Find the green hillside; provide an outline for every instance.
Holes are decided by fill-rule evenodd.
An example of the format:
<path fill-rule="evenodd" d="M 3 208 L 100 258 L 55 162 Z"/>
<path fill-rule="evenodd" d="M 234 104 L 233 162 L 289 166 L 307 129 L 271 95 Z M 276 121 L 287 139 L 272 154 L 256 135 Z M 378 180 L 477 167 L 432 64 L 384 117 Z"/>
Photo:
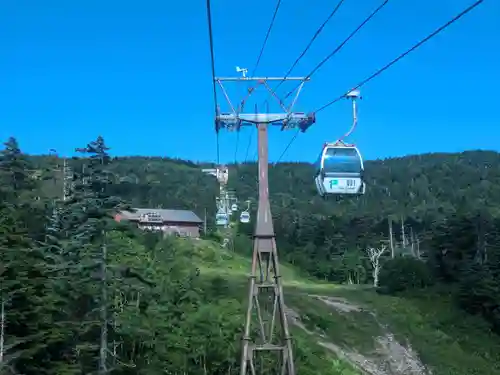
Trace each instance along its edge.
<path fill-rule="evenodd" d="M 430 369 L 433 374 L 500 374 L 499 358 L 500 338 L 491 333 L 487 325 L 479 318 L 472 317 L 455 307 L 449 297 L 434 290 L 406 296 L 381 296 L 373 290 L 318 282 L 301 276 L 291 267 L 284 264 L 282 268 L 286 303 L 289 308 L 288 317 L 299 345 L 318 345 L 326 350 L 325 355 L 345 371 L 352 368 L 371 374 L 428 374 Z M 215 243 L 195 243 L 197 262 L 200 266 L 202 276 L 227 278 L 236 286 L 234 290 L 242 299 L 247 291 L 245 281 L 250 269 L 250 259 L 219 248 Z M 319 351 L 320 366 L 329 366 L 322 355 Z M 244 311 L 240 312 L 243 321 Z"/>
<path fill-rule="evenodd" d="M 281 163 L 270 168 L 270 194 L 277 239 L 282 259 L 318 278 L 338 282 L 346 282 L 353 272 L 345 269 L 361 269 L 357 276 L 361 283 L 370 282 L 366 263 L 358 253 L 389 239 L 389 227 L 392 226 L 396 254 L 415 252 L 417 247 L 422 257 L 431 256 L 433 262 L 440 265 L 448 281 L 458 280 L 453 275 L 463 257 L 460 252 L 476 251 L 477 246 L 472 244 L 480 241 L 482 253 L 500 241 L 497 232 L 500 203 L 500 154 L 488 151 L 470 151 L 456 154 L 429 154 L 366 162 L 366 171 L 368 187 L 366 196 L 358 198 L 322 199 L 317 196 L 312 180 L 313 170 L 309 163 Z M 207 211 L 209 228 L 214 230 L 215 200 L 218 190 L 215 179 L 200 172 L 202 166 L 189 162 L 165 158 L 128 157 L 114 159 L 109 168 L 113 173 L 116 184 L 111 187 L 111 191 L 137 207 L 156 207 L 192 209 L 202 218 Z M 240 200 L 256 200 L 256 164 L 249 163 L 230 166 L 229 186 L 235 190 Z M 60 159 L 34 158 L 38 167 L 52 170 L 61 165 Z M 45 183 L 53 196 L 60 196 L 60 174 L 52 172 L 53 179 Z M 241 232 L 251 235 L 253 225 L 240 225 Z M 465 247 L 458 253 L 449 250 L 443 259 L 444 248 Z M 402 222 L 406 230 L 402 234 Z"/>
<path fill-rule="evenodd" d="M 252 224 L 235 224 L 228 249 L 222 249 L 213 220 L 218 187 L 212 177 L 201 174 L 202 165 L 175 159 L 138 157 L 110 158 L 102 137 L 87 146 L 83 157 L 67 160 L 73 171 L 70 199 L 61 202 L 63 161 L 53 156 L 25 156 L 12 138 L 0 155 L 0 293 L 3 346 L 0 373 L 75 375 L 99 370 L 116 374 L 238 374 L 247 277 L 250 267 Z M 300 374 L 439 374 L 498 374 L 500 312 L 500 155 L 496 152 L 473 151 L 456 154 L 433 154 L 367 162 L 368 191 L 365 197 L 322 200 L 315 194 L 311 165 L 303 163 L 282 163 L 270 168 L 271 201 L 285 287 L 288 319 L 293 327 L 296 362 Z M 160 242 L 156 236 L 110 220 L 113 212 L 129 206 L 192 209 L 202 217 L 206 210 L 210 222 L 206 240 L 194 241 L 170 238 Z M 241 200 L 256 200 L 256 164 L 230 165 L 230 186 Z M 271 374 L 273 361 L 264 357 L 260 373 Z M 370 254 L 381 249 L 377 273 Z"/>
<path fill-rule="evenodd" d="M 301 211 L 304 216 L 314 215 L 318 216 L 334 214 L 351 218 L 368 215 L 383 218 L 389 215 L 406 215 L 419 220 L 456 213 L 461 210 L 475 209 L 486 202 L 495 203 L 485 208 L 497 215 L 500 198 L 500 153 L 488 151 L 469 151 L 455 154 L 427 154 L 366 162 L 366 177 L 369 188 L 366 195 L 358 199 L 324 200 L 317 196 L 313 180 L 313 165 L 305 163 L 281 163 L 270 167 L 270 193 L 275 216 L 279 215 L 284 207 L 287 212 Z M 204 207 L 214 214 L 214 200 L 218 190 L 215 179 L 202 173 L 200 169 L 213 166 L 174 159 L 138 156 L 115 158 L 110 168 L 123 184 L 118 192 L 138 206 L 159 206 L 177 208 L 192 208 L 202 215 Z M 235 189 L 240 199 L 256 199 L 256 185 L 257 167 L 255 162 L 229 166 L 229 187 Z M 33 162 L 40 168 L 62 169 L 62 161 L 53 157 L 34 157 Z M 58 193 L 60 180 L 58 178 L 57 188 Z"/>

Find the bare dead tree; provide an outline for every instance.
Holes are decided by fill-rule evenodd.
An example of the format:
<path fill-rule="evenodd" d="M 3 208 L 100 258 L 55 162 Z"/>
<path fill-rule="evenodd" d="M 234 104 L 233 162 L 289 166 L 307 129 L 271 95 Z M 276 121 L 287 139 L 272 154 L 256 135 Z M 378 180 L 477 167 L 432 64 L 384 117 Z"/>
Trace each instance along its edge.
<path fill-rule="evenodd" d="M 403 216 L 401 216 L 401 233 L 402 247 L 403 249 L 406 248 L 407 244 L 407 240 L 405 230 L 405 222 Z"/>
<path fill-rule="evenodd" d="M 379 279 L 379 273 L 381 268 L 380 259 L 380 258 L 387 249 L 388 248 L 384 245 L 380 245 L 382 246 L 379 248 L 368 248 L 366 251 L 369 258 L 371 262 L 372 266 L 373 285 L 374 287 L 378 287 Z"/>
<path fill-rule="evenodd" d="M 389 216 L 388 220 L 389 230 L 389 241 L 391 252 L 391 258 L 393 259 L 395 256 L 394 242 L 393 228 L 393 223 L 391 218 Z"/>
<path fill-rule="evenodd" d="M 411 253 L 414 258 L 418 258 L 417 257 L 415 250 L 415 236 L 413 230 L 413 229 L 410 225 L 410 245 Z"/>
<path fill-rule="evenodd" d="M 416 237 L 416 249 L 417 259 L 421 260 L 420 245 L 420 239 L 417 234 Z"/>

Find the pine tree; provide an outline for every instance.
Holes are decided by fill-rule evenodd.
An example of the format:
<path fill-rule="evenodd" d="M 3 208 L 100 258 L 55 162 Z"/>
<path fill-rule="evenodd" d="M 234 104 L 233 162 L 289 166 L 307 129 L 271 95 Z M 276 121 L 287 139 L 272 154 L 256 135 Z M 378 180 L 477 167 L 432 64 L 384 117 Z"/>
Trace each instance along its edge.
<path fill-rule="evenodd" d="M 35 186 L 34 180 L 31 177 L 34 170 L 24 154 L 20 151 L 19 145 L 16 139 L 11 137 L 4 144 L 4 150 L 1 151 L 0 156 L 0 178 L 7 188 L 2 190 L 4 198 L 21 200 L 25 198 L 25 194 L 31 191 Z"/>
<path fill-rule="evenodd" d="M 0 366 L 26 374 L 40 373 L 32 359 L 43 349 L 43 333 L 40 329 L 39 324 L 42 320 L 42 300 L 46 292 L 44 281 L 44 270 L 40 262 L 40 255 L 35 249 L 33 239 L 39 235 L 37 231 L 39 227 L 33 228 L 33 223 L 30 218 L 36 211 L 28 198 L 33 196 L 33 190 L 37 186 L 31 177 L 32 169 L 25 156 L 21 151 L 15 139 L 11 137 L 5 144 L 5 149 L 0 152 L 0 196 L 2 200 L 0 204 L 0 287 L 1 325 Z"/>
<path fill-rule="evenodd" d="M 110 274 L 120 268 L 108 261 L 109 235 L 116 226 L 113 217 L 116 212 L 126 207 L 122 201 L 110 194 L 113 178 L 109 171 L 110 157 L 103 138 L 99 137 L 84 148 L 78 149 L 85 157 L 79 168 L 75 168 L 73 187 L 70 199 L 65 202 L 61 214 L 62 230 L 65 234 L 66 240 L 62 253 L 64 261 L 68 266 L 65 278 L 71 283 L 69 296 L 73 319 L 82 323 L 75 331 L 78 360 L 82 370 L 90 372 L 98 369 L 98 374 L 108 373 L 116 361 L 108 355 L 113 352 L 111 343 L 115 335 L 113 322 L 115 297 L 120 294 L 116 283 L 111 283 Z M 127 287 L 123 282 L 120 287 Z"/>

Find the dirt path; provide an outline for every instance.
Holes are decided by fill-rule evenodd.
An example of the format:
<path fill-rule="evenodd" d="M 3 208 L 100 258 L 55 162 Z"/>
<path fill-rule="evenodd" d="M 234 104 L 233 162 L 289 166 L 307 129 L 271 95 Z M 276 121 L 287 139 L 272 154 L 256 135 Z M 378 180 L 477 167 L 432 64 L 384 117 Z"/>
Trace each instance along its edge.
<path fill-rule="evenodd" d="M 369 355 L 361 353 L 354 348 L 348 348 L 337 345 L 319 332 L 313 332 L 304 325 L 300 318 L 300 314 L 292 309 L 287 308 L 287 316 L 289 321 L 294 325 L 310 335 L 317 336 L 317 340 L 318 344 L 333 352 L 338 357 L 347 361 L 364 375 L 432 375 L 432 372 L 423 365 L 418 356 L 409 343 L 402 344 L 396 340 L 393 334 L 389 332 L 387 327 L 379 323 L 383 334 L 377 337 L 373 337 L 375 349 L 373 353 Z M 327 306 L 340 314 L 348 314 L 352 312 L 367 311 L 359 306 L 355 305 L 344 299 L 317 295 L 309 295 L 310 298 L 314 298 L 320 300 Z M 374 316 L 376 315 L 372 312 L 368 312 Z"/>

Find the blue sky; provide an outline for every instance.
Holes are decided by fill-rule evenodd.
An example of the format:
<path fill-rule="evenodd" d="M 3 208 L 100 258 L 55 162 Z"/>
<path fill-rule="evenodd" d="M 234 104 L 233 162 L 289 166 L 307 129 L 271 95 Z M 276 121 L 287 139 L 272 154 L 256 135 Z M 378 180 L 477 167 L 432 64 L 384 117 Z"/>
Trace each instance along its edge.
<path fill-rule="evenodd" d="M 213 124 L 213 102 L 205 0 L 166 1 L 154 0 L 132 1 L 2 0 L 0 6 L 0 139 L 17 136 L 23 149 L 30 153 L 44 153 L 53 148 L 66 155 L 100 134 L 104 136 L 114 155 L 148 155 L 178 157 L 195 160 L 216 161 L 216 139 Z M 469 149 L 500 149 L 500 115 L 498 111 L 500 78 L 500 1 L 486 0 L 483 4 L 438 36 L 364 87 L 359 113 L 359 127 L 352 137 L 367 159 L 436 151 L 451 152 Z M 321 68 L 304 87 L 296 109 L 308 112 L 331 100 L 392 59 L 473 2 L 469 0 L 412 1 L 391 0 L 387 6 L 339 53 Z M 271 0 L 212 0 L 217 76 L 233 76 L 237 65 L 253 69 L 276 3 Z M 282 0 L 282 5 L 256 75 L 284 75 L 335 4 L 330 0 Z M 305 75 L 343 40 L 382 0 L 346 0 L 292 74 Z M 342 101 L 319 113 L 316 124 L 306 133 L 300 134 L 282 160 L 315 161 L 323 142 L 336 140 L 350 125 L 350 104 Z M 276 160 L 295 132 L 272 129 L 270 136 L 270 159 Z M 237 136 L 233 133 L 220 133 L 221 161 L 234 161 Z M 243 129 L 239 138 L 237 160 L 244 161 L 250 135 L 252 139 L 248 160 L 255 156 L 255 129 Z M 234 102 L 245 92 L 245 84 L 236 84 L 229 89 Z M 266 97 L 265 92 L 257 91 L 254 98 L 260 104 Z M 294 86 L 284 84 L 279 93 L 284 93 Z M 220 105 L 225 105 L 219 92 Z"/>

